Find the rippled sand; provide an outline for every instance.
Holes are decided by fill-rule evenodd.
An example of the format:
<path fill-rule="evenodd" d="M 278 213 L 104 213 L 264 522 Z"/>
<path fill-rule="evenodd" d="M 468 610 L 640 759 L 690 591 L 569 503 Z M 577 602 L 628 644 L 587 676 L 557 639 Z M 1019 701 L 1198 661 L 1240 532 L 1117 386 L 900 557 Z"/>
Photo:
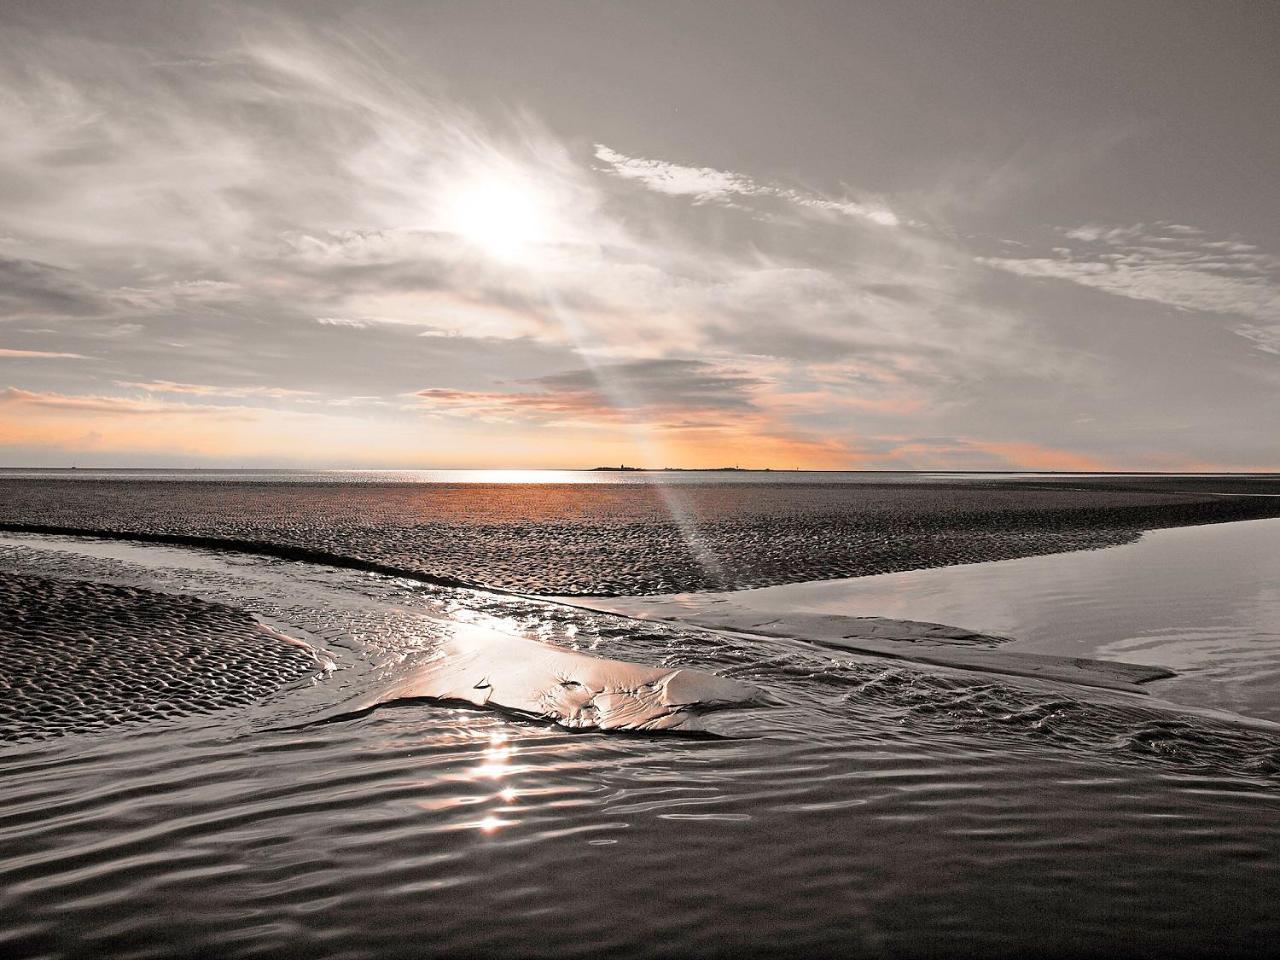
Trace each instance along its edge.
<path fill-rule="evenodd" d="M 307 682 L 276 683 L 250 704 L 197 715 L 141 720 L 0 747 L 0 944 L 5 955 L 416 956 L 839 956 L 1212 955 L 1248 953 L 1280 932 L 1273 905 L 1280 891 L 1280 726 L 1210 717 L 1147 696 L 898 662 L 771 637 L 634 620 L 543 602 L 311 564 L 133 544 L 18 537 L 0 545 L 0 571 L 120 601 L 221 611 L 209 622 L 239 643 L 259 643 L 252 620 L 309 643 L 333 666 Z M 527 642 L 553 648 L 539 682 L 582 681 L 556 672 L 557 656 L 623 662 L 659 678 L 686 671 L 761 692 L 705 715 L 715 737 L 579 732 L 547 719 L 493 709 L 477 680 L 501 690 Z M 469 704 L 413 688 L 479 631 L 507 638 L 463 690 L 477 692 Z M 139 630 L 139 657 L 165 637 Z"/>
<path fill-rule="evenodd" d="M 130 722 L 158 721 L 243 706 L 317 669 L 317 657 L 310 649 L 266 628 L 245 611 L 183 595 L 161 594 L 126 586 L 0 572 L 0 740 L 16 741 Z"/>
<path fill-rule="evenodd" d="M 910 483 L 618 485 L 544 484 L 278 483 L 0 478 L 0 526 L 106 531 L 192 542 L 203 540 L 291 557 L 417 574 L 441 583 L 470 584 L 549 594 L 656 594 L 798 582 L 1095 548 L 1133 541 L 1144 529 L 1280 515 L 1280 497 L 1235 495 L 1280 490 L 1275 480 L 1092 477 L 1065 482 L 916 480 Z"/>

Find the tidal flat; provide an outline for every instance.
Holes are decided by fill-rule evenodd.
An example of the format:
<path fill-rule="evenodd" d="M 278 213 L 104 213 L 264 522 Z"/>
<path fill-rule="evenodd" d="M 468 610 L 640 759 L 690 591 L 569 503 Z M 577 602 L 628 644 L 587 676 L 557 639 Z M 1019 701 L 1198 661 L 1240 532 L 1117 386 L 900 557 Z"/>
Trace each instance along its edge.
<path fill-rule="evenodd" d="M 1202 956 L 1251 953 L 1280 932 L 1280 724 L 1274 723 L 1274 587 L 1257 559 L 1280 555 L 1280 498 L 1271 479 L 1139 477 L 778 481 L 580 484 L 432 484 L 339 477 L 2 479 L 0 557 L 0 950 L 11 956 L 867 956 Z M 1000 670 L 1007 653 L 1160 668 L 1126 688 Z M 771 630 L 720 618 L 646 617 L 643 608 L 681 591 L 694 603 L 782 613 Z M 882 654 L 805 627 L 830 616 L 868 619 Z M 921 643 L 960 653 L 953 663 L 917 657 Z M 1169 588 L 1135 600 L 1144 569 Z"/>
<path fill-rule="evenodd" d="M 545 594 L 622 595 L 747 588 L 1073 551 L 1131 542 L 1148 529 L 1280 516 L 1280 476 L 1072 475 L 1008 475 L 757 472 L 731 475 L 694 471 L 637 475 L 564 472 L 511 471 L 514 481 L 493 470 L 465 483 L 451 479 L 451 472 L 401 473 L 331 471 L 278 473 L 173 471 L 24 471 L 0 476 L 0 529 L 113 534 L 177 544 L 212 545 L 422 577 L 434 582 Z"/>

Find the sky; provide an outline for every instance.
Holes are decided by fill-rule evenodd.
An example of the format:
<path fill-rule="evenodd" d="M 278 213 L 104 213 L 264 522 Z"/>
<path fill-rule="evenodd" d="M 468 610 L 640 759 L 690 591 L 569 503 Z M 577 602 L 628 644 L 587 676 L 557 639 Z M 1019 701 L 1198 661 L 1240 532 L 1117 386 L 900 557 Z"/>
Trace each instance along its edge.
<path fill-rule="evenodd" d="M 1258 2 L 696 2 L 155 3 L 6 0 L 0 4 L 0 466 L 577 467 L 611 464 L 841 469 L 1276 470 L 1280 454 L 1280 5 Z"/>

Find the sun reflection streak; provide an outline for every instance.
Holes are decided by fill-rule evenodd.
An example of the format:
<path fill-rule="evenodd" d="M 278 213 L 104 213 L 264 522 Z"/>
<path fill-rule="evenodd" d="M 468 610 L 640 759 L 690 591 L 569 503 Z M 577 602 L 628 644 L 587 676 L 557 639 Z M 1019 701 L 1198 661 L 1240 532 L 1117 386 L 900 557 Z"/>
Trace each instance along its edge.
<path fill-rule="evenodd" d="M 543 295 L 553 314 L 576 348 L 579 357 L 590 371 L 602 395 L 620 410 L 636 409 L 639 405 L 625 384 L 608 375 L 587 350 L 581 326 L 553 289 L 544 285 Z M 659 481 L 645 480 L 656 489 L 667 511 L 694 559 L 713 582 L 723 581 L 723 567 L 698 529 L 682 493 L 675 486 Z M 661 463 L 663 459 L 648 430 L 639 424 L 630 424 L 628 429 L 645 462 L 651 465 Z"/>
<path fill-rule="evenodd" d="M 518 747 L 510 742 L 509 734 L 502 732 L 494 732 L 489 735 L 489 742 L 482 755 L 482 762 L 470 770 L 467 780 L 481 779 L 500 780 L 513 774 L 512 760 L 518 752 Z M 503 805 L 502 812 L 509 816 L 499 816 L 491 812 L 471 825 L 485 834 L 492 834 L 505 827 L 516 825 L 519 821 L 509 817 L 511 806 L 519 795 L 517 790 L 510 786 L 504 786 L 488 799 Z"/>
<path fill-rule="evenodd" d="M 490 744 L 483 754 L 483 762 L 471 770 L 472 778 L 500 779 L 512 773 L 511 760 L 517 751 L 514 746 L 509 744 L 507 735 L 503 733 L 495 733 L 490 735 Z"/>
<path fill-rule="evenodd" d="M 555 176 L 495 153 L 485 162 L 477 161 L 443 198 L 440 213 L 444 229 L 454 233 L 493 260 L 511 267 L 547 266 L 555 244 L 570 238 L 598 249 L 604 237 L 572 228 L 564 197 L 557 195 Z M 539 285 L 542 299 L 593 376 L 602 395 L 620 411 L 638 409 L 637 398 L 629 386 L 604 371 L 594 358 L 584 328 L 548 281 Z M 699 531 L 682 492 L 660 481 L 655 488 L 694 560 L 712 581 L 723 581 L 723 566 Z M 649 465 L 660 465 L 666 459 L 647 428 L 636 422 L 627 428 L 643 460 Z"/>

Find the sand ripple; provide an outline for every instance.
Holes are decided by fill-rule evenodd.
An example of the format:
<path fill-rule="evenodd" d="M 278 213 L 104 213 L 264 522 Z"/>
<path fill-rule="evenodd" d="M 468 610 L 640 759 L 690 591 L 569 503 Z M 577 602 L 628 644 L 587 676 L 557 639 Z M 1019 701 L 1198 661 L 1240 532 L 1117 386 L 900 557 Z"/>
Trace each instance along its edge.
<path fill-rule="evenodd" d="M 178 621 L 168 589 L 184 589 L 206 601 L 186 607 L 238 636 L 243 649 L 260 642 L 242 610 L 323 645 L 335 668 L 325 683 L 296 685 L 240 712 L 0 748 L 0 955 L 9 956 L 423 957 L 492 956 L 728 957 L 1026 956 L 1028 943 L 1053 956 L 1239 956 L 1277 939 L 1280 741 L 1273 728 L 1194 716 L 1128 694 L 931 668 L 762 636 L 635 621 L 566 606 L 267 559 L 121 544 L 46 542 L 0 544 L 0 565 L 29 581 L 9 589 L 11 608 L 39 614 L 60 597 L 39 579 L 62 574 L 68 599 L 89 597 L 64 624 L 83 632 L 93 607 L 124 613 L 150 603 Z M 606 693 L 636 690 L 635 663 L 663 679 L 667 704 L 727 704 L 746 683 L 764 696 L 706 716 L 726 737 L 576 735 L 542 719 L 550 691 L 573 721 Z M 446 701 L 399 701 L 323 723 L 326 711 L 402 680 L 407 695 L 442 695 Z M 506 635 L 558 646 L 541 665 L 462 626 L 499 620 Z M 713 675 L 689 690 L 676 680 L 694 669 Z M 112 635 L 123 645 L 139 630 L 121 628 Z M 112 584 L 84 594 L 89 578 Z M 199 655 L 217 658 L 207 637 Z"/>
<path fill-rule="evenodd" d="M 1062 485 L 1020 483 L 714 484 L 657 488 L 649 485 L 186 482 L 131 480 L 36 480 L 0 478 L 0 529 L 111 534 L 189 545 L 208 545 L 389 573 L 405 573 L 441 585 L 474 585 L 536 593 L 574 595 L 628 595 L 745 588 L 1090 549 L 1131 542 L 1147 529 L 1280 515 L 1280 496 L 1224 497 L 1189 492 L 1172 479 L 1129 487 L 1099 478 Z M 1258 481 L 1259 489 L 1277 490 L 1275 483 Z"/>
<path fill-rule="evenodd" d="M 124 586 L 0 573 L 0 739 L 8 741 L 35 739 L 133 721 L 168 719 L 246 705 L 315 668 L 317 659 L 306 647 L 286 642 L 239 608 Z"/>

